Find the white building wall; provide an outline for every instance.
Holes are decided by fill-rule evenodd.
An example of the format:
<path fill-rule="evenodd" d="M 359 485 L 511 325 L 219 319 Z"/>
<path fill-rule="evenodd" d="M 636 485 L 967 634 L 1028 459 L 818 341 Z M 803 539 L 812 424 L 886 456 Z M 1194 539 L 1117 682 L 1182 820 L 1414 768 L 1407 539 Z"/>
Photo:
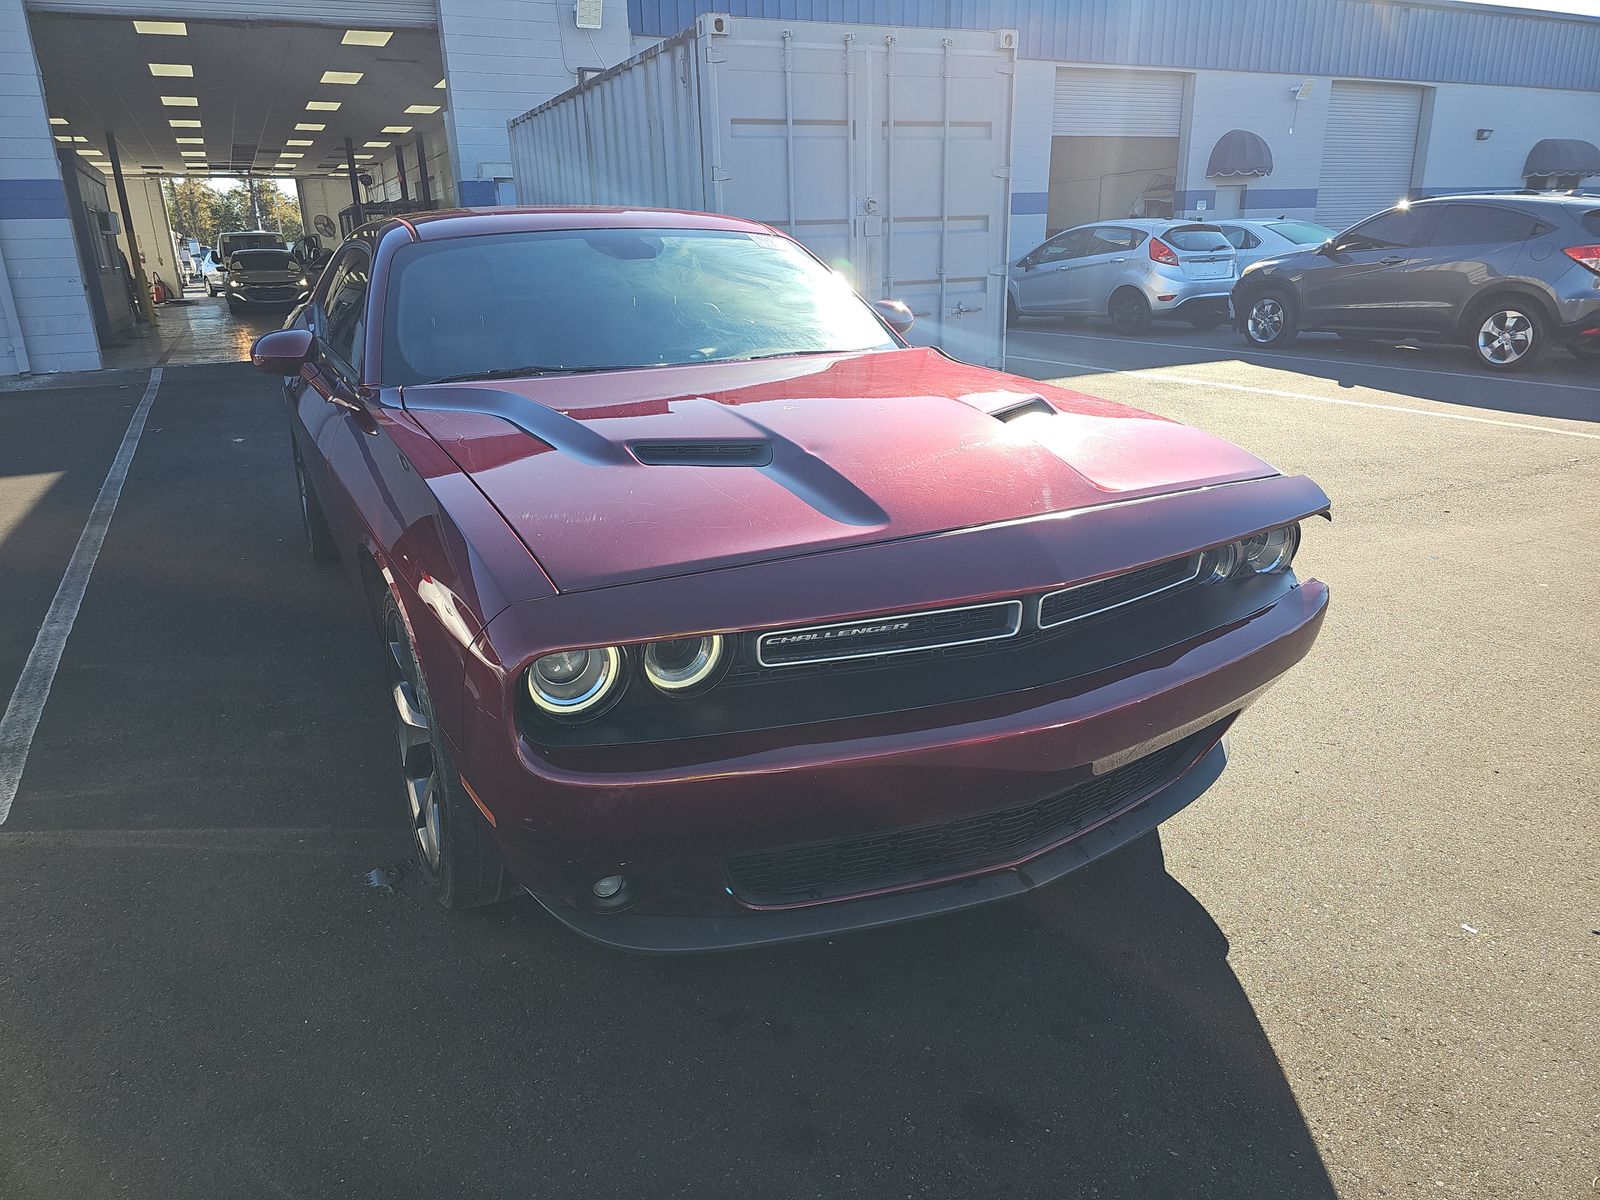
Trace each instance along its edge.
<path fill-rule="evenodd" d="M 1184 152 L 1179 154 L 1185 168 L 1175 199 L 1175 212 L 1192 213 L 1215 210 L 1217 186 L 1246 186 L 1241 216 L 1285 216 L 1312 218 L 1315 214 L 1331 85 L 1327 78 L 1314 79 L 1311 96 L 1297 103 L 1293 96 L 1307 76 L 1213 71 L 1194 72 Z M 1236 127 L 1261 135 L 1271 149 L 1274 167 L 1271 176 L 1209 179 L 1206 173 L 1212 149 L 1223 135 Z"/>
<path fill-rule="evenodd" d="M 0 0 L 0 169 L 0 374 L 99 369 L 101 359 L 72 233 L 59 166 L 55 156 L 39 73 L 21 0 Z"/>
<path fill-rule="evenodd" d="M 1045 236 L 1048 205 L 1056 63 L 1037 60 L 1018 60 L 1014 81 L 1013 141 L 1011 158 L 1012 182 L 1009 256 L 1013 261 L 1041 242 Z"/>
<path fill-rule="evenodd" d="M 1434 88 L 1432 111 L 1422 152 L 1420 191 L 1428 194 L 1490 189 L 1516 189 L 1526 185 L 1521 173 L 1530 148 L 1543 138 L 1576 138 L 1600 144 L 1600 92 L 1445 84 Z M 1480 127 L 1494 131 L 1486 141 L 1475 140 Z"/>
<path fill-rule="evenodd" d="M 457 201 L 465 206 L 511 202 L 510 176 L 507 122 L 575 84 L 579 68 L 606 68 L 629 57 L 632 51 L 626 0 L 604 0 L 601 30 L 581 30 L 576 27 L 572 0 L 439 0 L 440 40 L 449 84 L 446 126 Z"/>

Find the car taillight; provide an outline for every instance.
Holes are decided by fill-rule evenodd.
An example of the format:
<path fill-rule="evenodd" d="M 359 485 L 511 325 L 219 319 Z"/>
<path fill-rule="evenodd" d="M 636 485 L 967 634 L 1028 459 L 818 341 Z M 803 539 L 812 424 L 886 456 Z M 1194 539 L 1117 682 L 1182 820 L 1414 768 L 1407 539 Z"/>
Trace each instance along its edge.
<path fill-rule="evenodd" d="M 1600 274 L 1600 244 L 1591 244 L 1569 247 L 1565 248 L 1565 254 L 1581 265 L 1595 273 Z"/>
<path fill-rule="evenodd" d="M 1149 241 L 1149 255 L 1152 260 L 1165 265 L 1174 266 L 1179 265 L 1179 258 L 1174 250 L 1158 238 L 1152 237 Z"/>

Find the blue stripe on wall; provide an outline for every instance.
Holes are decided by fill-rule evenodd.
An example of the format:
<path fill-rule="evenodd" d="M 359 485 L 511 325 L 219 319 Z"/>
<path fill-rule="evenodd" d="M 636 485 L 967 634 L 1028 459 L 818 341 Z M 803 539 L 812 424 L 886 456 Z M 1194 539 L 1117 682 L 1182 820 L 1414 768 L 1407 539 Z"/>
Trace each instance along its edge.
<path fill-rule="evenodd" d="M 1242 209 L 1247 213 L 1267 209 L 1315 208 L 1319 190 L 1312 188 L 1265 188 L 1247 184 Z M 1216 189 L 1197 189 L 1175 193 L 1174 206 L 1176 211 L 1193 212 L 1202 200 L 1209 210 L 1214 209 L 1216 201 Z"/>
<path fill-rule="evenodd" d="M 1012 215 L 1037 215 L 1046 214 L 1048 210 L 1048 192 L 1012 192 L 1010 199 L 1010 211 Z"/>
<path fill-rule="evenodd" d="M 64 188 L 59 179 L 0 179 L 0 219 L 68 219 L 69 213 Z"/>
<path fill-rule="evenodd" d="M 667 37 L 684 30 L 704 11 L 783 19 L 975 29 L 1017 29 L 1020 57 L 1045 60 L 1440 82 L 1500 84 L 1584 90 L 1600 88 L 1600 21 L 1585 16 L 1388 0 L 1141 0 L 1135 4 L 1119 0 L 628 0 L 629 18 L 634 34 Z"/>

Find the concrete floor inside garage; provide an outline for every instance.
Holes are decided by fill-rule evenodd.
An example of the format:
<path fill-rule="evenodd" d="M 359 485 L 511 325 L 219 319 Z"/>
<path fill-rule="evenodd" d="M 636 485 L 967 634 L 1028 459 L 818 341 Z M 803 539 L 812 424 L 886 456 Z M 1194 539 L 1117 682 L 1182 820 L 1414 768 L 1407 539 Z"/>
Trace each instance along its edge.
<path fill-rule="evenodd" d="M 1448 351 L 1346 346 L 1310 337 L 1272 356 L 1245 351 L 1228 335 L 1158 330 L 1145 342 L 1051 322 L 1012 331 L 1012 369 L 1197 424 L 1325 485 L 1336 520 L 1309 528 L 1299 566 L 1331 583 L 1334 603 L 1319 647 L 1237 726 L 1224 779 L 1154 838 L 1017 903 L 861 936 L 750 953 L 675 959 L 628 958 L 576 939 L 525 900 L 465 915 L 440 910 L 412 872 L 390 893 L 368 887 L 366 873 L 408 861 L 381 662 L 354 591 L 303 556 L 276 383 L 239 364 L 166 367 L 0 840 L 0 1195 L 19 1199 L 332 1195 L 1214 1197 L 1244 1200 L 1437 1196 L 1534 1200 L 1582 1193 L 1592 1176 L 1595 797 L 1599 674 L 1588 604 L 1600 558 L 1589 510 L 1600 489 L 1600 384 L 1589 365 L 1555 357 L 1526 378 L 1488 378 Z M 0 394 L 0 691 L 9 694 L 149 374 L 122 370 Z"/>

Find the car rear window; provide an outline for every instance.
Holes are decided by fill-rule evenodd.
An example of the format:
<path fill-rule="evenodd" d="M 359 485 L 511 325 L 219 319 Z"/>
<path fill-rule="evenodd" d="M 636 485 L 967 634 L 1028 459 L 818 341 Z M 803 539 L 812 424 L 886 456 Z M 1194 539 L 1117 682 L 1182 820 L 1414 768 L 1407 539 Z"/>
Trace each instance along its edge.
<path fill-rule="evenodd" d="M 1583 215 L 1581 222 L 1588 233 L 1600 237 L 1600 210 L 1591 210 Z"/>
<path fill-rule="evenodd" d="M 1161 239 L 1175 249 L 1183 251 L 1207 251 L 1232 249 L 1232 245 L 1219 227 L 1207 225 L 1186 225 L 1174 227 L 1159 235 Z"/>
<path fill-rule="evenodd" d="M 1532 235 L 1540 223 L 1536 218 L 1526 213 L 1491 205 L 1473 204 L 1449 204 L 1446 208 L 1429 240 L 1430 244 L 1437 246 L 1470 245 L 1500 245 L 1524 240 Z"/>

